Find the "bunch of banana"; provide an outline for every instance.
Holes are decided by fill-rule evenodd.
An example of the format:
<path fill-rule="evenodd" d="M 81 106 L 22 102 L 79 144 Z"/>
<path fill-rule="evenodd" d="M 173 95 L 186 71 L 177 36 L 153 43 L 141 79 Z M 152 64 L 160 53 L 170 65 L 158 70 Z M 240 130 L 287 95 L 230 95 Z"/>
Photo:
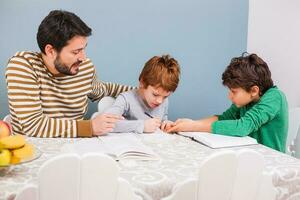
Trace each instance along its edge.
<path fill-rule="evenodd" d="M 0 167 L 3 166 L 7 166 L 10 164 L 16 164 L 24 160 L 30 159 L 34 154 L 34 146 L 30 144 L 26 143 L 24 136 L 20 135 L 11 135 L 6 137 L 0 138 Z"/>

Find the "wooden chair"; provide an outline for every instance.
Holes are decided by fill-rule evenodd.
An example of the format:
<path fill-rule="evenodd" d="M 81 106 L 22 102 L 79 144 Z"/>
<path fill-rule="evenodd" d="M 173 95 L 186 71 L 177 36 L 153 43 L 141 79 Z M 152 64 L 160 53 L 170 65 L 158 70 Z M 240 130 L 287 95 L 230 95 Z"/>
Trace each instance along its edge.
<path fill-rule="evenodd" d="M 38 185 L 30 185 L 26 187 L 16 196 L 16 200 L 88 200 L 97 200 L 101 199 L 110 200 L 136 200 L 141 199 L 135 195 L 131 187 L 127 181 L 119 177 L 119 169 L 115 161 L 106 155 L 97 153 L 88 153 L 81 157 L 74 154 L 64 154 L 53 158 L 45 162 L 40 169 L 38 173 Z"/>

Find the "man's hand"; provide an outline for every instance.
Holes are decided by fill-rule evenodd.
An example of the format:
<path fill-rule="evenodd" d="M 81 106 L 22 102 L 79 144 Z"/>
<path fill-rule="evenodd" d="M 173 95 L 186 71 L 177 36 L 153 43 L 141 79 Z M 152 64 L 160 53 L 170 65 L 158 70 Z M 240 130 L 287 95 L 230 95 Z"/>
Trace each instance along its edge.
<path fill-rule="evenodd" d="M 160 129 L 165 132 L 167 132 L 167 130 L 171 128 L 171 127 L 175 125 L 175 123 L 171 121 L 167 120 L 165 122 L 164 120 L 161 124 Z"/>
<path fill-rule="evenodd" d="M 187 118 L 183 119 L 180 119 L 176 120 L 173 124 L 172 123 L 170 128 L 167 128 L 166 132 L 171 133 L 182 131 L 192 131 L 194 126 L 195 126 L 196 121 L 190 119 L 186 119 Z"/>
<path fill-rule="evenodd" d="M 161 124 L 161 120 L 157 118 L 150 118 L 152 119 L 145 120 L 144 123 L 144 132 L 147 133 L 151 133 L 156 131 L 157 129 L 158 128 L 159 128 Z"/>
<path fill-rule="evenodd" d="M 112 131 L 115 126 L 115 123 L 119 120 L 125 119 L 121 116 L 120 116 L 112 114 L 103 114 L 96 116 L 92 121 L 92 127 L 93 135 L 97 136 L 105 134 Z"/>

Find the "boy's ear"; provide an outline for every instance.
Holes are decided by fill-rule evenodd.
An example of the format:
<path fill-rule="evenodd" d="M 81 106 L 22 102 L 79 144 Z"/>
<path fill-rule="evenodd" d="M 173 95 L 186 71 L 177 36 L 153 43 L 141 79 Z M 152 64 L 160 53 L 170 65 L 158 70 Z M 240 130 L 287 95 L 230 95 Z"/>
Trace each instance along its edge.
<path fill-rule="evenodd" d="M 139 86 L 140 88 L 144 88 L 145 85 L 144 84 L 143 80 L 140 80 L 139 82 Z"/>
<path fill-rule="evenodd" d="M 258 86 L 254 85 L 256 86 L 252 86 L 250 92 L 252 97 L 256 97 L 261 95 L 258 94 L 260 94 L 260 90 Z"/>

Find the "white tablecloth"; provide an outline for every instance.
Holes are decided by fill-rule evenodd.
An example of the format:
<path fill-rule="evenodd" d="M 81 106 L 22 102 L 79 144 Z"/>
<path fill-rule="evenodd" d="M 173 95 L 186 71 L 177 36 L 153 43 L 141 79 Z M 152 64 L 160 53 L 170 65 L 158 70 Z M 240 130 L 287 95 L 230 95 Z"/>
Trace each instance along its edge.
<path fill-rule="evenodd" d="M 136 136 L 146 145 L 152 148 L 161 158 L 159 161 L 140 161 L 124 160 L 119 162 L 121 169 L 121 176 L 130 182 L 137 194 L 148 200 L 158 200 L 171 194 L 172 190 L 177 183 L 190 178 L 196 177 L 199 165 L 203 159 L 214 152 L 222 150 L 220 149 L 212 149 L 181 136 L 165 134 L 142 134 Z M 73 143 L 79 140 L 88 140 L 88 138 L 80 139 L 48 138 L 27 138 L 28 141 L 36 145 L 42 152 L 42 156 L 38 159 L 34 161 L 12 167 L 8 172 L 0 175 L 0 199 L 12 199 L 20 189 L 29 183 L 35 184 L 39 167 L 47 160 L 52 157 L 61 153 L 60 150 L 63 145 L 67 143 Z M 261 145 L 246 146 L 263 154 L 266 161 L 266 171 L 273 173 L 273 184 L 276 188 L 277 194 L 276 200 L 293 200 L 300 199 L 300 160 L 294 158 Z M 229 149 L 237 150 L 245 147 L 236 147 Z"/>

